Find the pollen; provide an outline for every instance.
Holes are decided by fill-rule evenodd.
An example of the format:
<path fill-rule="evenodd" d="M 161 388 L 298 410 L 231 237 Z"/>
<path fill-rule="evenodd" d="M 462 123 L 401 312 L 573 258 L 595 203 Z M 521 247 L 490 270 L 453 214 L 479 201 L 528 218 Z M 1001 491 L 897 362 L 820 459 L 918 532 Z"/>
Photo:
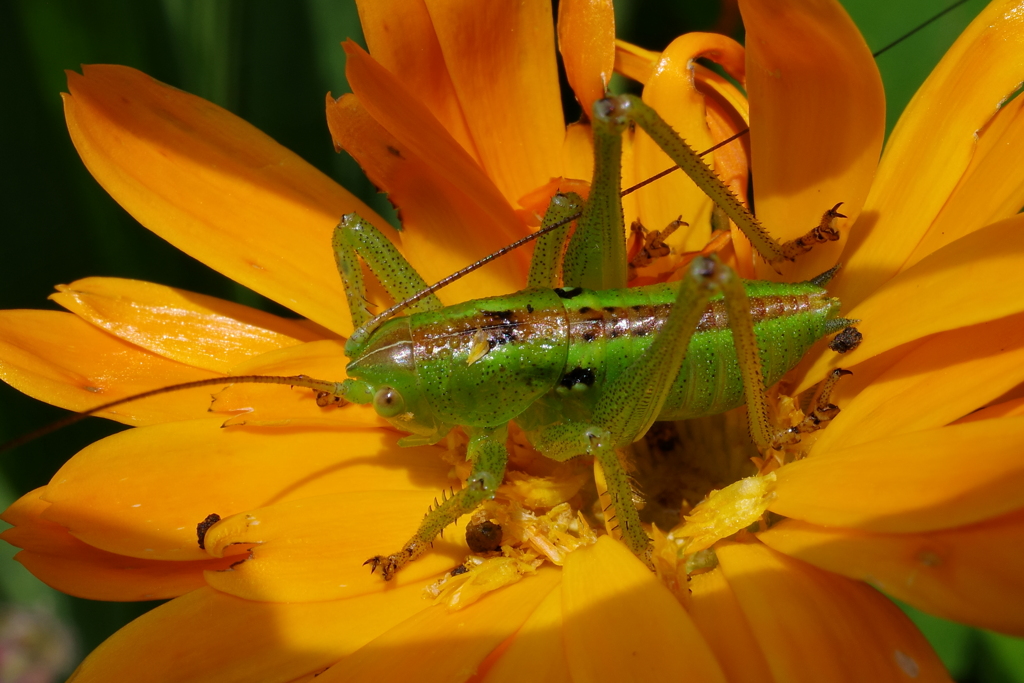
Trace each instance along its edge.
<path fill-rule="evenodd" d="M 490 592 L 518 582 L 523 577 L 532 574 L 546 561 L 561 566 L 572 551 L 596 543 L 597 535 L 582 516 L 566 503 L 556 506 L 545 514 L 538 515 L 514 501 L 495 501 L 486 502 L 476 514 L 496 521 L 502 527 L 503 537 L 507 542 L 500 551 L 481 556 L 469 556 L 465 563 L 424 589 L 424 595 L 436 604 L 442 604 L 450 611 L 459 610 L 475 602 Z"/>
<path fill-rule="evenodd" d="M 424 588 L 424 596 L 433 599 L 434 604 L 442 604 L 450 611 L 456 611 L 472 604 L 488 593 L 519 581 L 522 577 L 534 573 L 542 561 L 535 553 L 520 550 L 509 545 L 502 548 L 502 555 L 494 557 L 482 557 L 472 556 L 460 567 L 461 571 L 450 572 L 438 581 Z"/>
<path fill-rule="evenodd" d="M 691 554 L 708 548 L 716 542 L 752 525 L 760 520 L 775 497 L 776 473 L 744 478 L 720 490 L 713 491 L 685 517 L 685 523 L 673 533 L 674 538 L 685 540 L 680 552 Z"/>

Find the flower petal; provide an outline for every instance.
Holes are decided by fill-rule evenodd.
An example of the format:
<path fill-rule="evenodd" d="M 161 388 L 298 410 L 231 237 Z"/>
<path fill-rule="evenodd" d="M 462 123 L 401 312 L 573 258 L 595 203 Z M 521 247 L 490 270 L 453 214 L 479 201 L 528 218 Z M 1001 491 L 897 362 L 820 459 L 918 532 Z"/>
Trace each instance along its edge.
<path fill-rule="evenodd" d="M 863 343 L 847 358 L 825 351 L 814 360 L 797 391 L 801 391 L 820 379 L 836 366 L 850 367 L 851 362 L 862 362 L 901 344 L 936 333 L 980 323 L 1015 314 L 1024 309 L 1024 299 L 1018 293 L 1024 291 L 1024 270 L 1020 266 L 1024 251 L 1024 216 L 1017 216 L 979 230 L 944 247 L 894 277 L 873 295 L 857 306 L 844 311 L 845 316 L 860 320 L 857 326 L 864 336 Z"/>
<path fill-rule="evenodd" d="M 949 50 L 910 102 L 890 137 L 871 192 L 864 207 L 864 218 L 855 228 L 843 257 L 845 265 L 832 290 L 849 305 L 858 303 L 895 274 L 900 272 L 969 166 L 978 146 L 978 133 L 986 127 L 999 108 L 1024 79 L 1024 19 L 1017 0 L 996 0 L 980 13 Z"/>
<path fill-rule="evenodd" d="M 746 683 L 769 683 L 773 681 L 767 662 L 733 592 L 720 569 L 710 571 L 690 576 L 688 587 L 691 593 L 688 610 L 698 628 L 710 646 L 729 681 L 742 681 Z"/>
<path fill-rule="evenodd" d="M 838 2 L 815 0 L 741 0 L 740 7 L 747 32 L 747 85 L 751 114 L 752 170 L 755 178 L 757 215 L 777 240 L 794 239 L 818 224 L 823 212 L 840 202 L 852 225 L 869 191 L 884 137 L 884 93 L 880 75 L 863 37 Z M 820 273 L 836 262 L 841 245 L 820 245 L 793 267 L 784 267 L 788 280 L 798 280 Z M 765 277 L 773 271 L 762 264 Z"/>
<path fill-rule="evenodd" d="M 501 192 L 493 178 L 464 151 L 422 104 L 410 95 L 396 78 L 378 64 L 356 44 L 349 41 L 344 44 L 347 58 L 346 74 L 359 102 L 368 114 L 396 140 L 403 145 L 440 177 L 452 183 L 465 195 L 466 201 L 475 201 L 490 218 L 489 225 L 479 227 L 502 233 L 505 238 L 521 237 L 523 228 L 509 204 L 534 186 L 511 198 Z M 377 154 L 391 153 L 382 148 Z M 559 128 L 559 143 L 562 132 Z"/>
<path fill-rule="evenodd" d="M 705 96 L 698 90 L 694 77 L 694 61 L 699 58 L 706 58 L 721 63 L 725 69 L 743 78 L 743 48 L 729 37 L 708 33 L 689 33 L 675 39 L 664 51 L 646 83 L 643 93 L 644 102 L 653 107 L 693 149 L 699 152 L 710 148 L 715 142 L 710 134 L 705 108 Z M 676 251 L 692 251 L 701 249 L 710 238 L 712 202 L 704 192 L 682 173 L 672 173 L 636 192 L 640 219 L 648 229 L 661 230 L 681 215 L 690 226 L 679 231 L 668 243 L 675 243 Z M 633 169 L 635 178 L 645 179 L 672 167 L 674 163 L 645 132 L 637 131 L 634 141 Z"/>
<path fill-rule="evenodd" d="M 724 681 L 724 676 L 712 652 L 689 616 L 669 590 L 620 543 L 604 535 L 595 545 L 577 550 L 569 555 L 564 566 L 563 591 L 564 628 L 563 639 L 575 683 L 594 681 L 648 681 L 664 677 L 667 671 L 677 680 Z"/>
<path fill-rule="evenodd" d="M 615 26 L 612 0 L 565 0 L 559 4 L 557 26 L 559 51 L 562 56 L 567 78 L 581 106 L 584 119 L 589 119 L 595 101 L 603 98 L 611 78 L 615 60 Z"/>
<path fill-rule="evenodd" d="M 74 535 L 89 544 L 111 552 L 150 559 L 190 560 L 209 557 L 196 543 L 196 525 L 212 513 L 225 517 L 275 503 L 338 492 L 365 490 L 422 490 L 435 494 L 451 485 L 448 465 L 439 460 L 437 447 L 402 449 L 395 446 L 396 434 L 378 429 L 327 427 L 319 429 L 231 427 L 223 430 L 220 419 L 191 421 L 125 431 L 90 445 L 65 464 L 47 487 L 43 498 L 52 504 L 44 517 L 68 528 Z"/>
<path fill-rule="evenodd" d="M 825 570 L 868 582 L 892 596 L 930 613 L 949 619 L 1020 636 L 1024 635 L 1024 586 L 1019 578 L 1024 574 L 1024 555 L 1020 551 L 1024 538 L 1024 510 L 976 525 L 922 534 L 874 534 L 855 530 L 829 529 L 794 520 L 787 520 L 760 534 L 759 539 L 775 550 L 808 562 Z"/>
<path fill-rule="evenodd" d="M 434 282 L 522 237 L 526 230 L 508 204 L 472 160 L 466 156 L 453 140 L 441 140 L 441 129 L 431 132 L 430 146 L 447 148 L 425 151 L 439 156 L 427 157 L 389 132 L 366 111 L 363 100 L 347 94 L 337 101 L 327 96 L 328 124 L 336 145 L 345 149 L 356 158 L 372 181 L 385 190 L 401 210 L 403 223 L 402 244 L 411 264 L 427 282 Z M 441 291 L 442 298 L 461 300 L 513 291 L 521 287 L 527 271 L 527 255 L 519 249 Z M 354 52 L 348 62 L 352 72 L 361 61 L 372 62 L 364 53 Z M 443 171 L 436 166 L 446 159 L 449 163 Z M 430 127 L 421 123 L 420 130 Z"/>
<path fill-rule="evenodd" d="M 648 50 L 621 40 L 616 40 L 615 47 L 615 71 L 642 84 L 646 84 L 660 56 L 660 53 Z"/>
<path fill-rule="evenodd" d="M 234 364 L 271 350 L 317 339 L 319 335 L 295 322 L 242 305 L 199 294 L 151 283 L 126 279 L 93 277 L 58 286 L 58 293 L 49 297 L 71 312 L 119 338 L 172 360 L 216 372 L 225 372 Z"/>
<path fill-rule="evenodd" d="M 154 609 L 121 629 L 92 652 L 72 675 L 76 683 L 107 683 L 111 681 L 148 681 L 154 683 L 271 683 L 289 681 L 303 674 L 323 670 L 423 608 L 420 587 L 409 586 L 349 600 L 290 604 L 247 601 L 204 587 Z"/>
<path fill-rule="evenodd" d="M 510 203 L 558 174 L 558 157 L 550 152 L 559 148 L 564 134 L 564 125 L 556 62 L 550 0 L 524 0 L 520 2 L 481 3 L 474 0 L 446 1 L 426 0 L 427 6 L 483 168 Z M 378 121 L 385 121 L 373 111 Z M 451 161 L 441 156 L 442 163 Z"/>
<path fill-rule="evenodd" d="M 1019 160 L 1019 150 L 1024 148 L 1024 98 L 1019 97 L 1000 108 L 992 121 L 979 135 L 978 146 L 963 177 L 921 241 L 913 251 L 904 267 L 908 267 L 945 245 L 984 226 L 1015 215 L 1024 204 L 1024 180 L 1016 171 Z"/>
<path fill-rule="evenodd" d="M 891 366 L 847 403 L 841 401 L 842 411 L 817 438 L 810 454 L 824 453 L 833 448 L 845 448 L 888 436 L 938 427 L 949 423 L 989 403 L 1024 380 L 1024 315 L 1018 315 L 931 336 Z"/>
<path fill-rule="evenodd" d="M 70 535 L 65 528 L 42 518 L 41 514 L 49 505 L 39 497 L 45 489 L 41 488 L 27 494 L 10 506 L 1 518 L 14 526 L 0 534 L 4 541 L 24 549 L 15 556 L 32 574 L 51 587 L 74 596 L 93 600 L 124 601 L 154 600 L 172 598 L 205 585 L 202 572 L 206 569 L 225 569 L 230 563 L 219 559 L 190 562 L 170 562 L 132 558 L 105 552 L 88 545 Z"/>
<path fill-rule="evenodd" d="M 245 599 L 278 602 L 297 602 L 342 599 L 381 590 L 383 580 L 364 564 L 370 557 L 398 551 L 412 536 L 423 515 L 441 491 L 357 491 L 293 500 L 237 514 L 222 520 L 209 530 L 206 537 L 206 549 L 213 556 L 237 555 L 239 546 L 252 546 L 246 559 L 226 571 L 213 571 L 206 574 L 208 583 L 219 590 Z M 399 586 L 442 575 L 461 563 L 470 554 L 463 530 L 449 527 L 447 540 L 437 540 L 427 554 L 403 569 L 393 581 Z"/>
<path fill-rule="evenodd" d="M 489 594 L 476 603 L 457 611 L 448 611 L 440 605 L 427 608 L 407 619 L 323 673 L 317 682 L 330 683 L 336 681 L 378 683 L 383 680 L 414 680 L 420 683 L 446 683 L 467 678 L 493 649 L 515 633 L 558 583 L 562 573 L 555 568 L 541 568 L 534 576 L 526 577 L 515 584 Z"/>
<path fill-rule="evenodd" d="M 0 379 L 34 398 L 71 410 L 81 411 L 142 392 L 174 384 L 217 377 L 214 373 L 172 361 L 109 335 L 72 314 L 53 311 L 14 310 L 0 312 Z M 133 402 L 97 414 L 128 424 L 143 425 L 203 416 L 209 406 L 209 389 L 198 389 L 171 393 L 150 399 Z"/>
<path fill-rule="evenodd" d="M 524 672 L 528 672 L 531 683 L 563 683 L 572 679 L 560 633 L 562 625 L 562 586 L 556 586 L 525 622 L 482 679 L 479 683 L 522 683 Z"/>
<path fill-rule="evenodd" d="M 168 86 L 126 66 L 84 66 L 84 76 L 68 73 L 70 96 L 65 96 L 65 113 L 72 140 L 88 169 L 111 195 L 141 223 L 182 250 L 241 283 L 341 334 L 351 332 L 344 294 L 330 247 L 332 231 L 342 213 L 356 212 L 393 235 L 388 226 L 365 205 L 313 167 L 242 120 L 211 103 Z"/>
<path fill-rule="evenodd" d="M 1019 455 L 1024 449 L 1024 416 L 970 422 L 875 440 L 864 444 L 816 455 L 782 467 L 778 472 L 777 497 L 769 509 L 784 516 L 828 526 L 844 526 L 873 531 L 905 533 L 949 528 L 978 522 L 1017 509 L 1024 498 L 1024 462 Z"/>
<path fill-rule="evenodd" d="M 905 681 L 909 679 L 949 680 L 942 664 L 920 632 L 894 604 L 865 584 L 824 572 L 775 552 L 758 543 L 726 543 L 715 546 L 721 569 L 734 592 L 768 662 L 775 680 L 819 682 Z M 850 643 L 856 643 L 857 656 L 850 656 Z"/>
<path fill-rule="evenodd" d="M 474 160 L 480 161 L 445 61 L 444 56 L 425 3 L 421 0 L 364 0 L 357 3 L 361 27 L 368 49 L 376 61 L 401 80 L 403 86 L 421 103 L 426 106 L 445 129 Z"/>
<path fill-rule="evenodd" d="M 1010 417 L 1024 415 L 1024 398 L 1018 398 L 998 403 L 972 413 L 957 421 L 956 424 L 961 424 L 975 421 L 1006 417 Z"/>

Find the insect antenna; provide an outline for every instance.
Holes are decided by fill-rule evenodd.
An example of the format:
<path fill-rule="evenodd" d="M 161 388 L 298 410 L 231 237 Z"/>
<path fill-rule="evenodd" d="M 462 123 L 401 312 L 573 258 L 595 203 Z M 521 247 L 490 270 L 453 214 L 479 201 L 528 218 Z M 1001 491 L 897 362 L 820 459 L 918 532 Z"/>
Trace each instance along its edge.
<path fill-rule="evenodd" d="M 166 386 L 115 400 L 67 416 L 33 431 L 0 444 L 0 452 L 8 451 L 63 428 L 74 424 L 86 418 L 116 407 L 135 401 L 178 391 L 204 387 L 234 384 L 276 384 L 309 388 L 318 392 L 318 404 L 322 395 L 336 395 L 339 390 L 340 383 L 311 378 L 303 375 L 289 376 L 249 375 L 240 375 L 199 380 Z"/>
<path fill-rule="evenodd" d="M 919 25 L 894 41 L 873 53 L 873 57 L 877 58 L 885 52 L 929 25 L 954 9 L 966 3 L 968 0 L 957 0 L 953 4 L 942 10 L 929 19 Z"/>

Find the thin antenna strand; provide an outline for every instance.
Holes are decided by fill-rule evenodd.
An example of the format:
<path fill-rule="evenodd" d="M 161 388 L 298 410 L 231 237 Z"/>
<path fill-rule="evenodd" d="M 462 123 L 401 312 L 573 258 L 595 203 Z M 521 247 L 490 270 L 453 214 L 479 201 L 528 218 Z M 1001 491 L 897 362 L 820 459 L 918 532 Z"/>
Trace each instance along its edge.
<path fill-rule="evenodd" d="M 931 18 L 905 34 L 891 43 L 873 53 L 873 57 L 877 58 L 882 54 L 898 44 L 916 33 L 959 6 L 965 4 L 968 0 L 957 0 L 957 1 Z"/>
<path fill-rule="evenodd" d="M 679 169 L 679 165 L 675 165 L 646 179 L 622 191 L 619 196 L 625 196 Z M 702 157 L 738 139 L 749 132 L 749 127 L 743 130 L 718 143 L 698 154 L 698 156 Z"/>
<path fill-rule="evenodd" d="M 243 375 L 212 378 L 166 386 L 108 402 L 78 413 L 73 413 L 52 423 L 0 445 L 0 452 L 11 450 L 62 428 L 76 423 L 86 418 L 127 403 L 177 391 L 205 387 L 244 383 L 279 384 L 302 387 L 333 394 L 339 383 L 310 378 L 303 375 L 285 376 Z"/>

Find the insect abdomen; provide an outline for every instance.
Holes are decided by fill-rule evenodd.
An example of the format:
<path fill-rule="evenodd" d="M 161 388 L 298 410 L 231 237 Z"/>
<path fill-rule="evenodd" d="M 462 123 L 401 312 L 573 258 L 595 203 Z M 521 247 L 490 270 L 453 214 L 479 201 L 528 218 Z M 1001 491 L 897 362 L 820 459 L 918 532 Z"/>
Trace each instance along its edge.
<path fill-rule="evenodd" d="M 569 343 L 566 368 L 555 392 L 561 397 L 567 417 L 584 419 L 600 397 L 602 388 L 628 369 L 657 335 L 676 297 L 675 285 L 664 284 L 620 290 L 594 292 L 582 290 L 563 301 L 567 312 Z M 746 282 L 767 387 L 797 364 L 813 343 L 826 334 L 826 321 L 838 314 L 839 303 L 819 287 L 807 283 L 789 284 Z M 680 419 L 720 413 L 742 404 L 744 397 L 739 367 L 723 302 L 720 297 L 711 301 L 691 342 L 686 358 L 659 418 Z"/>

